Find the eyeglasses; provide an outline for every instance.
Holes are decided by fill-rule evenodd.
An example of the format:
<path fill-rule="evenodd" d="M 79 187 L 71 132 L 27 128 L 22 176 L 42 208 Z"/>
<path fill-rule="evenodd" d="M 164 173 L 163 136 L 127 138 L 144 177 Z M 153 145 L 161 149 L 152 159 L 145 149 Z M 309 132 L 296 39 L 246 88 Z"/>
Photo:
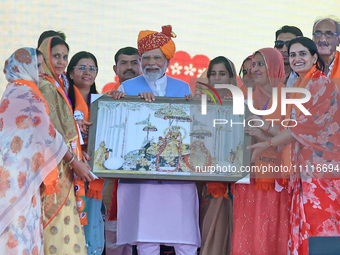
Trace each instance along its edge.
<path fill-rule="evenodd" d="M 92 73 L 96 73 L 98 70 L 98 68 L 94 66 L 90 66 L 81 65 L 77 66 L 74 66 L 74 69 L 75 67 L 78 71 L 83 72 L 85 72 L 87 70 Z"/>
<path fill-rule="evenodd" d="M 275 48 L 282 49 L 285 44 L 288 48 L 288 45 L 290 41 L 289 39 L 289 41 L 277 40 L 275 42 Z"/>
<path fill-rule="evenodd" d="M 332 38 L 334 36 L 339 35 L 336 33 L 334 33 L 330 31 L 323 32 L 319 31 L 315 31 L 313 34 L 313 36 L 316 36 L 314 37 L 319 38 L 323 35 L 327 38 Z"/>

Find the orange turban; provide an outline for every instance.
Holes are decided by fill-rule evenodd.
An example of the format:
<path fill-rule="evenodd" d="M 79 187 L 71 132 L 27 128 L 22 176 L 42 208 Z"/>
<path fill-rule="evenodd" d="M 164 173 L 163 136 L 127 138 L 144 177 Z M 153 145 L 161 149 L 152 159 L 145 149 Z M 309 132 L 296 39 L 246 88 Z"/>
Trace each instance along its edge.
<path fill-rule="evenodd" d="M 149 30 L 141 31 L 138 36 L 138 50 L 140 55 L 142 56 L 142 54 L 146 51 L 148 51 L 159 48 L 168 60 L 172 59 L 174 56 L 176 50 L 175 45 L 171 37 L 176 37 L 176 35 L 172 32 L 172 28 L 171 25 L 167 25 L 169 26 L 163 26 L 162 28 L 162 32 L 151 31 Z"/>

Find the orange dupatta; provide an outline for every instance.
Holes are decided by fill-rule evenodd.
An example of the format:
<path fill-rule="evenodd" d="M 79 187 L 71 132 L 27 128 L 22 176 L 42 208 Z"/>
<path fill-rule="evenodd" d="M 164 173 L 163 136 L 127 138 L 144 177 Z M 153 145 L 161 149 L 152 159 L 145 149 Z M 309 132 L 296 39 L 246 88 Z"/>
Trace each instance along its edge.
<path fill-rule="evenodd" d="M 112 87 L 109 91 L 108 89 L 109 92 L 107 93 L 110 94 L 114 91 L 118 91 L 118 89 L 121 84 L 118 80 L 116 83 L 113 83 Z M 103 88 L 103 91 L 104 92 L 107 92 L 105 91 L 104 90 Z"/>
<path fill-rule="evenodd" d="M 278 106 L 274 112 L 270 115 L 266 115 L 265 119 L 277 119 L 281 120 L 281 112 L 280 108 L 281 102 L 281 90 L 284 86 L 285 74 L 283 59 L 282 54 L 278 50 L 271 48 L 264 48 L 257 51 L 252 55 L 254 56 L 259 53 L 262 55 L 265 62 L 268 77 L 272 88 L 277 87 L 278 89 Z M 271 94 L 260 85 L 256 85 L 254 93 L 254 107 L 258 109 L 269 109 L 272 104 L 272 99 Z M 274 175 L 256 173 L 256 189 L 265 190 L 273 190 L 275 185 L 275 180 Z M 277 165 L 277 151 L 274 149 L 268 149 L 260 155 L 255 161 L 255 165 L 263 165 L 267 166 L 272 165 Z"/>
<path fill-rule="evenodd" d="M 256 158 L 255 165 L 260 167 L 260 165 L 265 166 L 273 165 L 278 165 L 278 156 L 277 158 L 278 153 L 276 149 L 270 148 L 264 152 Z M 256 184 L 255 189 L 260 190 L 274 190 L 275 185 L 275 181 L 274 174 L 267 173 L 263 174 L 259 173 L 256 173 Z M 281 89 L 286 86 L 282 83 L 276 88 L 278 88 L 277 92 L 278 96 L 278 102 L 276 110 L 270 115 L 266 115 L 264 119 L 267 120 L 276 119 L 281 120 L 282 116 L 281 115 L 281 108 L 280 110 L 281 102 Z M 272 105 L 272 97 L 269 100 L 267 109 L 270 109 Z M 257 99 L 254 101 L 254 107 L 258 109 Z M 272 125 L 271 121 L 269 125 Z"/>
<path fill-rule="evenodd" d="M 79 111 L 83 113 L 84 115 L 84 120 L 89 122 L 90 118 L 90 114 L 89 109 L 86 102 L 78 89 L 74 84 L 75 102 L 75 111 Z M 91 181 L 88 186 L 88 189 L 86 195 L 87 197 L 91 197 L 95 199 L 102 199 L 102 192 L 104 185 L 104 179 L 98 179 Z M 87 136 L 84 140 L 85 144 L 87 145 L 88 140 Z"/>
<path fill-rule="evenodd" d="M 333 60 L 332 70 L 331 68 L 329 75 L 327 76 L 336 83 L 340 91 L 340 52 L 338 51 L 336 51 L 336 55 L 334 61 Z"/>
<path fill-rule="evenodd" d="M 308 87 L 313 97 L 306 103 L 304 105 L 310 112 L 312 116 L 306 116 L 296 107 L 288 104 L 286 118 L 289 119 L 292 113 L 293 109 L 295 109 L 298 125 L 290 128 L 291 133 L 297 141 L 286 145 L 283 150 L 283 165 L 288 166 L 296 164 L 297 158 L 293 152 L 294 148 L 293 144 L 299 143 L 300 148 L 299 153 L 303 158 L 309 158 L 311 164 L 313 165 L 317 159 L 321 162 L 320 160 L 327 162 L 335 161 L 339 160 L 340 154 L 337 152 L 340 145 L 340 138 L 337 131 L 332 132 L 340 125 L 340 115 L 338 107 L 339 98 L 337 88 L 324 74 L 323 72 L 317 69 L 315 65 L 305 74 L 303 78 L 299 77 L 293 88 L 304 88 Z M 290 99 L 296 99 L 301 98 L 302 94 L 300 93 L 290 93 Z M 322 134 L 329 138 L 332 135 L 332 147 L 329 142 L 325 143 L 325 139 L 321 139 Z M 318 159 L 312 152 L 308 153 L 308 150 L 323 156 Z M 319 136 L 320 138 L 316 140 L 312 139 L 313 136 Z M 289 177 L 293 172 L 289 172 L 285 177 Z M 308 125 L 308 129 L 304 128 Z M 304 125 L 301 127 L 301 122 Z"/>
<path fill-rule="evenodd" d="M 54 123 L 55 128 L 63 135 L 66 143 L 71 146 L 79 161 L 82 159 L 82 153 L 77 125 L 73 117 L 67 115 L 72 112 L 72 106 L 64 87 L 64 82 L 57 75 L 51 60 L 51 42 L 53 37 L 47 39 L 41 44 L 40 49 L 44 56 L 45 61 L 44 61 L 43 66 L 46 73 L 44 75 L 44 79 L 54 86 L 58 93 L 63 99 L 63 103 L 66 103 L 63 108 L 61 102 L 57 102 L 58 105 L 50 105 L 58 116 L 59 120 Z M 63 180 L 59 181 L 59 176 L 53 175 L 47 176 L 44 182 L 57 182 L 60 187 L 69 189 L 72 188 L 67 185 L 67 179 L 73 180 L 75 188 L 78 210 L 80 217 L 81 225 L 87 225 L 87 218 L 85 201 L 82 197 L 85 193 L 85 186 L 84 181 L 80 181 L 73 171 L 68 171 Z M 61 197 L 56 196 L 53 203 L 49 197 L 45 200 L 44 211 L 48 217 L 47 221 L 44 225 L 44 229 L 48 225 L 57 214 L 64 204 L 69 193 L 68 190 L 65 200 L 62 195 Z M 53 94 L 55 93 L 50 86 L 45 86 L 40 89 L 46 97 L 52 97 L 54 101 L 56 99 Z M 61 118 L 60 114 L 67 118 L 67 121 Z M 44 196 L 49 195 L 45 189 L 44 191 Z M 63 110 L 67 112 L 60 113 Z M 72 179 L 74 174 L 74 180 Z M 61 167 L 63 167 L 62 163 Z"/>
<path fill-rule="evenodd" d="M 316 69 L 316 68 L 315 64 L 305 75 L 302 79 L 300 76 L 294 85 L 294 88 L 305 88 L 312 77 L 313 78 L 320 77 L 320 75 L 321 71 Z M 283 165 L 289 167 L 292 163 L 291 157 L 292 155 L 292 151 L 291 153 L 292 147 L 290 142 L 289 144 L 285 145 L 283 149 L 282 154 Z M 290 104 L 287 106 L 286 115 L 286 119 L 290 119 L 292 114 L 293 109 L 295 109 L 296 114 L 296 118 L 301 114 L 301 110 L 294 105 Z M 289 97 L 289 99 L 300 99 L 302 95 L 301 93 L 291 93 Z M 291 171 L 287 173 L 282 173 L 283 177 L 287 178 L 288 177 L 293 173 L 292 169 L 290 169 Z M 289 180 L 285 179 L 284 178 L 283 183 L 287 183 L 288 181 Z"/>
<path fill-rule="evenodd" d="M 59 179 L 58 167 L 56 167 L 44 178 L 43 182 L 45 186 L 45 194 L 48 195 L 59 192 L 60 190 L 57 184 Z M 30 88 L 40 96 L 43 101 L 44 102 L 47 115 L 49 115 L 49 110 L 48 105 L 46 101 L 38 87 L 34 84 L 36 83 L 26 82 L 26 86 L 30 87 Z"/>

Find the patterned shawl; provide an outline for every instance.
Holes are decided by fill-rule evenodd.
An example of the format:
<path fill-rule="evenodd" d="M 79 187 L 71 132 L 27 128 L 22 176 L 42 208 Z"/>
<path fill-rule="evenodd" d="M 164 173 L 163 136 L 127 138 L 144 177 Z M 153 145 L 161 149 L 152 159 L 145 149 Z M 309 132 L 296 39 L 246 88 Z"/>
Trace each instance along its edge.
<path fill-rule="evenodd" d="M 289 128 L 291 133 L 297 141 L 285 146 L 283 154 L 284 164 L 288 165 L 292 164 L 295 165 L 298 163 L 304 167 L 306 164 L 315 166 L 332 165 L 339 166 L 340 156 L 340 126 L 339 93 L 336 84 L 326 77 L 324 73 L 317 69 L 314 65 L 311 69 L 304 77 L 300 77 L 294 85 L 297 88 L 307 88 L 311 93 L 311 99 L 303 105 L 312 115 L 304 115 L 298 108 L 288 105 L 286 119 L 289 119 L 294 107 L 296 115 L 297 126 Z M 291 93 L 290 99 L 301 98 L 301 93 Z M 337 172 L 334 172 L 327 177 L 330 177 Z M 314 173 L 315 177 L 320 173 Z"/>
<path fill-rule="evenodd" d="M 331 66 L 331 68 L 328 74 L 328 77 L 337 84 L 337 85 L 340 90 L 340 52 L 338 51 L 336 51 L 336 55 Z"/>
<path fill-rule="evenodd" d="M 62 159 L 67 150 L 67 148 L 60 134 L 56 132 L 51 122 L 47 112 L 48 108 L 44 99 L 38 89 L 36 85 L 38 81 L 38 74 L 36 50 L 32 48 L 21 48 L 13 53 L 9 59 L 5 62 L 4 72 L 9 83 L 4 93 L 0 103 L 0 234 L 9 225 L 16 214 L 31 203 L 31 199 L 39 189 L 43 180 L 56 166 Z"/>
<path fill-rule="evenodd" d="M 63 77 L 59 78 L 54 69 L 51 58 L 51 43 L 54 36 L 43 41 L 39 49 L 42 51 L 45 60 L 44 69 L 46 73 L 43 81 L 39 88 L 49 105 L 50 112 L 49 114 L 55 128 L 62 136 L 65 142 L 74 152 L 77 156 L 79 160 L 82 160 L 82 154 L 77 125 L 74 118 L 71 103 L 65 89 L 66 81 Z M 60 180 L 58 180 L 58 187 L 60 191 L 56 196 L 49 195 L 45 189 L 43 193 L 44 201 L 43 206 L 45 215 L 44 222 L 44 228 L 48 225 L 57 214 L 67 200 L 70 190 L 73 186 L 72 183 L 74 180 L 78 210 L 80 214 L 81 222 L 85 226 L 87 223 L 86 209 L 85 202 L 85 193 L 84 182 L 79 180 L 70 167 L 62 161 L 58 166 L 60 172 L 65 172 L 60 175 Z"/>

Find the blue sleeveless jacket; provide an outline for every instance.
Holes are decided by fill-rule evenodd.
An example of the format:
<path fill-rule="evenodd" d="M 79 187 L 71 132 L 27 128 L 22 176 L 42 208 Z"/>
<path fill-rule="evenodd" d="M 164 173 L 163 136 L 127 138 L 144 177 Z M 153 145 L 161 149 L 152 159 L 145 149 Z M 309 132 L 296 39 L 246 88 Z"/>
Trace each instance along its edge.
<path fill-rule="evenodd" d="M 123 86 L 125 91 L 126 95 L 129 95 L 138 96 L 138 93 L 143 92 L 152 92 L 143 75 L 140 75 L 140 76 L 130 79 L 122 83 Z M 167 84 L 165 97 L 183 97 L 190 94 L 190 90 L 188 85 L 187 83 L 177 79 L 167 76 Z"/>

